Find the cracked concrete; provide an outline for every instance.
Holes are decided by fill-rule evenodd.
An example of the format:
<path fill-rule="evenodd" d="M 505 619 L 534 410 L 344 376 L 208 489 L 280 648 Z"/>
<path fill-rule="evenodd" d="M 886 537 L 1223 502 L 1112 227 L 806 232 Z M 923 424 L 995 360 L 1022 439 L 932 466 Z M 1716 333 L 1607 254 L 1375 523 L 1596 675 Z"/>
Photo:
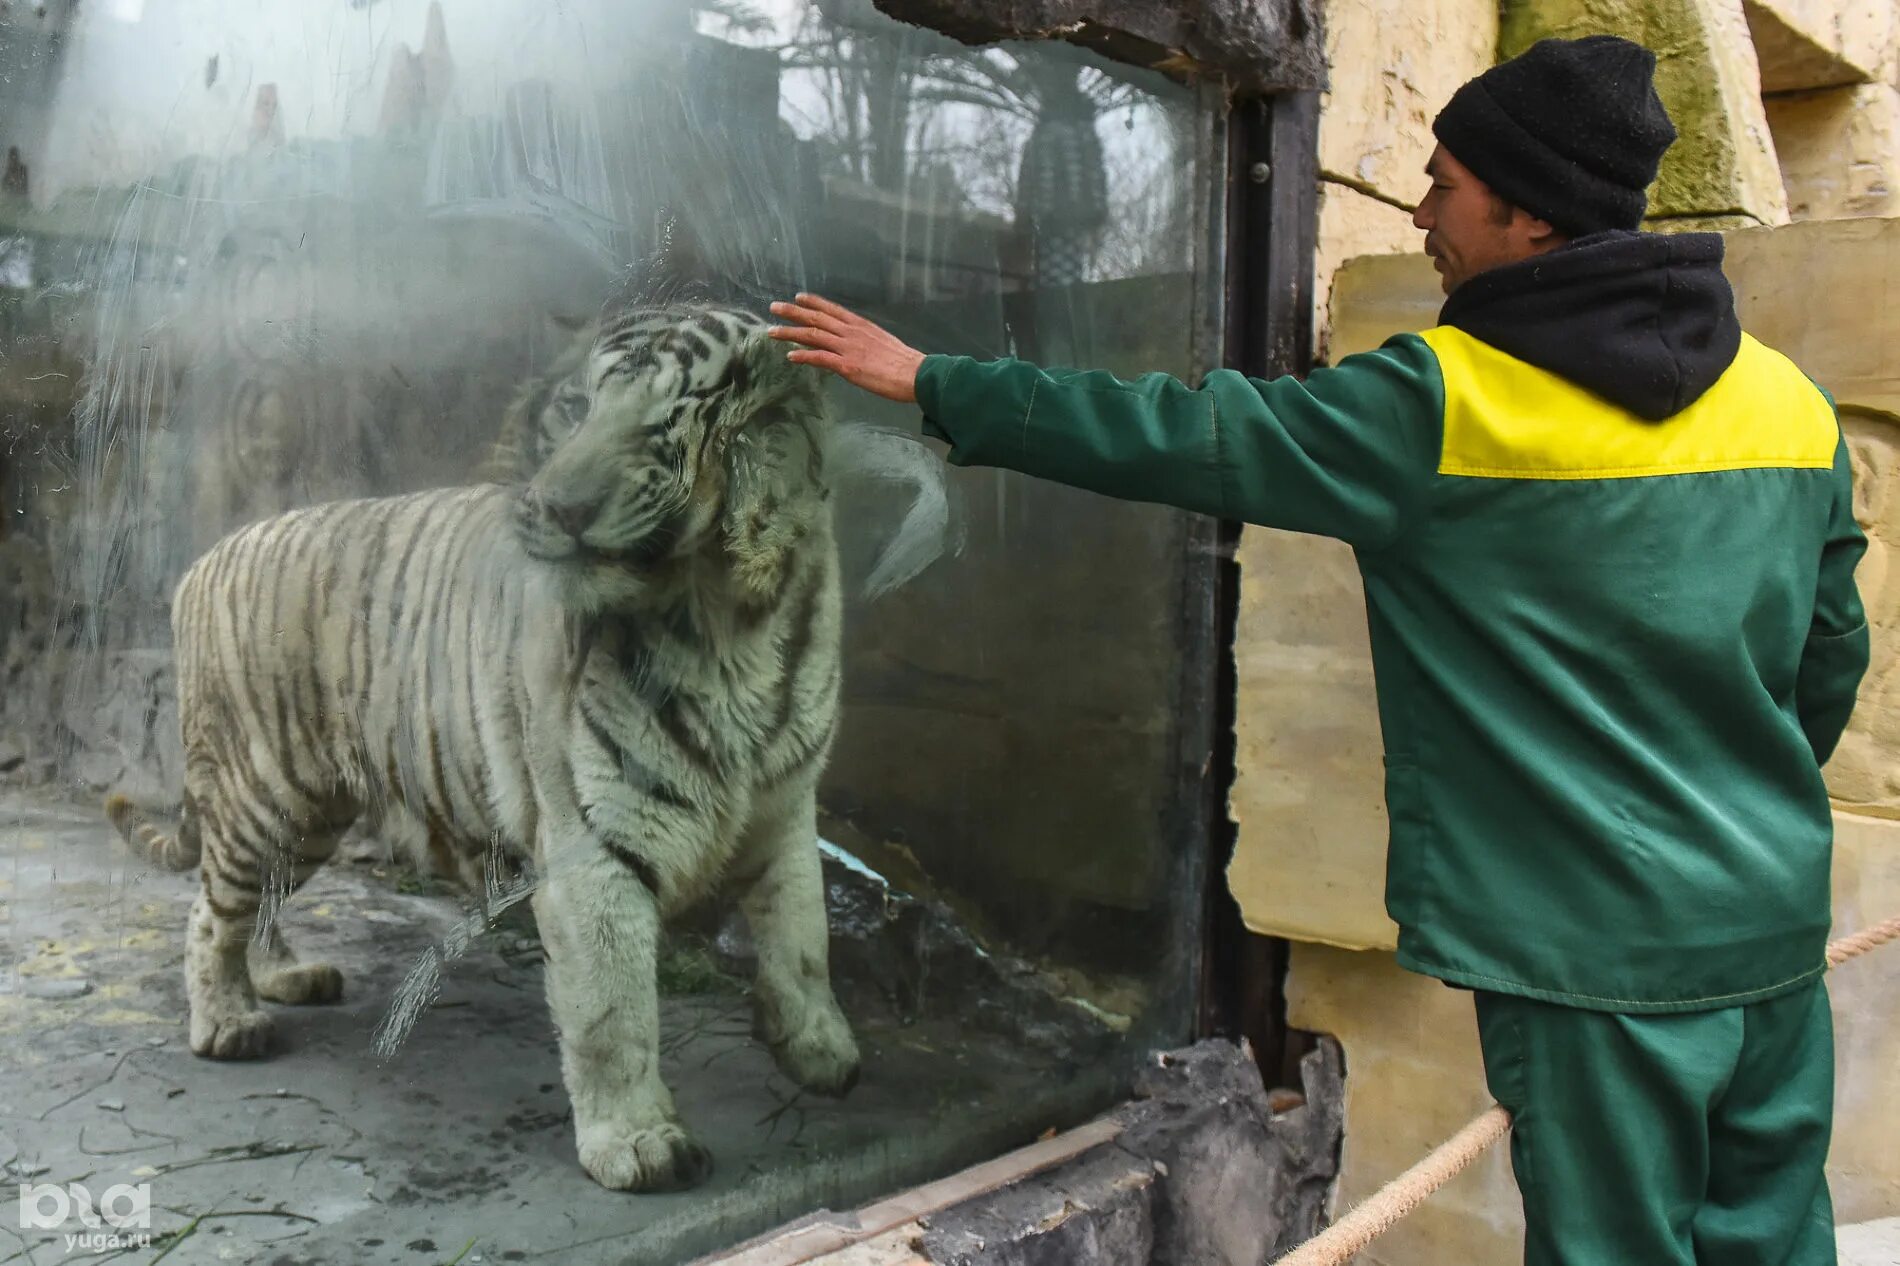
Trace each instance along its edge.
<path fill-rule="evenodd" d="M 394 990 L 416 957 L 461 918 L 457 902 L 361 864 L 332 864 L 287 907 L 283 926 L 302 958 L 336 963 L 346 975 L 345 999 L 334 1007 L 279 1008 L 276 1052 L 262 1063 L 216 1063 L 192 1057 L 183 1040 L 182 930 L 197 876 L 140 871 L 90 806 L 15 790 L 0 803 L 0 1157 L 13 1183 L 151 1184 L 153 1245 L 126 1261 L 249 1262 L 273 1266 L 421 1266 L 447 1262 L 672 1263 L 736 1240 L 827 1203 L 840 1205 L 945 1172 L 1080 1118 L 1107 1101 L 1115 1074 L 1102 1048 L 1057 1050 L 1043 1034 L 1019 1043 L 969 1030 L 953 1005 L 911 1019 L 882 1004 L 876 984 L 838 981 L 866 1054 L 863 1082 L 842 1102 L 802 1098 L 752 1040 L 744 992 L 705 973 L 676 985 L 664 1008 L 664 1065 L 683 1116 L 716 1154 L 713 1179 L 691 1193 L 633 1196 L 599 1189 L 577 1164 L 531 924 L 488 934 L 445 973 L 442 993 L 392 1060 L 378 1063 L 370 1043 Z M 0 1264 L 81 1261 L 54 1231 L 19 1231 L 10 1210 L 0 1216 Z"/>

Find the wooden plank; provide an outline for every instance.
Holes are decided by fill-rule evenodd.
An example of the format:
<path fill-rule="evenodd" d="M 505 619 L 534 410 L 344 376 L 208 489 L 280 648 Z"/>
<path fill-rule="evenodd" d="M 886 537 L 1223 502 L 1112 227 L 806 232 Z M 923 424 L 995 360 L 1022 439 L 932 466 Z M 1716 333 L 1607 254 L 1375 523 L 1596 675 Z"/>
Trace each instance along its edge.
<path fill-rule="evenodd" d="M 949 1177 L 916 1187 L 850 1213 L 817 1215 L 813 1219 L 784 1228 L 724 1254 L 701 1259 L 692 1266 L 798 1266 L 878 1237 L 933 1213 L 983 1195 L 1063 1163 L 1117 1138 L 1122 1130 L 1121 1122 L 1105 1117 L 967 1169 Z"/>

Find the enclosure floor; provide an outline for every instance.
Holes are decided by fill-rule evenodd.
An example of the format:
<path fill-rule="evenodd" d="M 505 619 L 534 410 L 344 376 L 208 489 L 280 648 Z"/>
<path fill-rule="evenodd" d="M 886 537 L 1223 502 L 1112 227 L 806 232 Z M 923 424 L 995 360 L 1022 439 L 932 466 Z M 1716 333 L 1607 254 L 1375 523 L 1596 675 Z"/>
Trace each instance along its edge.
<path fill-rule="evenodd" d="M 335 963 L 346 975 L 345 1000 L 330 1007 L 276 1007 L 276 1049 L 266 1061 L 227 1064 L 192 1057 L 185 1043 L 182 965 L 185 917 L 198 878 L 138 868 L 100 817 L 72 802 L 12 791 L 0 800 L 0 1150 L 8 1198 L 18 1182 L 83 1183 L 97 1198 L 112 1183 L 150 1183 L 154 1243 L 117 1261 L 251 1262 L 274 1266 L 420 1266 L 459 1262 L 674 1263 L 824 1204 L 851 1200 L 946 1169 L 1071 1117 L 1078 1072 L 990 1037 L 959 1037 L 953 1017 L 902 1028 L 858 1025 L 866 1059 L 861 1084 L 842 1102 L 800 1096 L 752 1040 L 745 998 L 718 994 L 667 1000 L 665 1072 L 683 1118 L 716 1156 L 712 1180 L 688 1194 L 632 1195 L 602 1190 L 579 1169 L 536 954 L 505 953 L 508 938 L 486 937 L 445 972 L 442 994 L 392 1060 L 379 1062 L 370 1041 L 407 969 L 459 919 L 459 907 L 443 897 L 405 893 L 352 865 L 329 866 L 290 904 L 283 927 L 303 960 Z M 96 1261 L 51 1230 L 18 1231 L 11 1206 L 0 1212 L 0 1264 Z"/>

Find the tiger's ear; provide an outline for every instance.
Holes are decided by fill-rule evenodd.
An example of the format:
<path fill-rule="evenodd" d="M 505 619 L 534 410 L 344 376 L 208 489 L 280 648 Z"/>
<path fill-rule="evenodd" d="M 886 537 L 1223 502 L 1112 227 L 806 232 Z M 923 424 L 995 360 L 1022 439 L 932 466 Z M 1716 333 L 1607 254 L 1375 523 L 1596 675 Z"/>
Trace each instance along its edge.
<path fill-rule="evenodd" d="M 757 601 L 768 601 L 781 590 L 793 554 L 821 523 L 830 496 L 818 430 L 824 411 L 816 397 L 795 395 L 771 401 L 733 436 L 725 454 L 727 485 L 721 529 L 737 582 Z"/>
<path fill-rule="evenodd" d="M 787 359 L 787 345 L 759 334 L 747 340 L 742 351 L 747 374 L 746 396 L 750 408 L 782 407 L 803 416 L 813 425 L 822 425 L 828 418 L 823 389 L 826 375 L 815 367 L 793 363 Z"/>
<path fill-rule="evenodd" d="M 526 484 L 534 475 L 535 429 L 536 415 L 546 393 L 540 379 L 531 379 L 520 386 L 504 412 L 500 428 L 473 472 L 473 481 L 477 483 Z"/>
<path fill-rule="evenodd" d="M 543 331 L 547 346 L 552 349 L 564 349 L 582 331 L 593 325 L 593 319 L 585 314 L 568 313 L 545 309 L 542 314 L 543 320 Z"/>
<path fill-rule="evenodd" d="M 736 579 L 751 598 L 766 599 L 778 590 L 790 552 L 802 535 L 794 508 L 798 500 L 792 449 L 798 441 L 796 429 L 768 417 L 753 418 L 731 439 L 725 455 L 728 482 L 721 528 Z"/>
<path fill-rule="evenodd" d="M 529 378 L 518 387 L 504 413 L 495 439 L 488 447 L 473 474 L 474 482 L 512 484 L 528 482 L 537 471 L 542 413 L 552 392 L 585 363 L 596 338 L 596 323 L 590 318 L 544 310 L 542 316 L 547 345 L 545 372 Z"/>
<path fill-rule="evenodd" d="M 741 352 L 747 378 L 735 404 L 747 411 L 725 446 L 727 485 L 721 530 L 736 578 L 757 600 L 768 600 L 780 590 L 792 551 L 809 535 L 828 498 L 821 435 L 830 417 L 822 392 L 823 374 L 811 367 L 788 362 L 783 344 L 760 335 L 747 340 Z"/>

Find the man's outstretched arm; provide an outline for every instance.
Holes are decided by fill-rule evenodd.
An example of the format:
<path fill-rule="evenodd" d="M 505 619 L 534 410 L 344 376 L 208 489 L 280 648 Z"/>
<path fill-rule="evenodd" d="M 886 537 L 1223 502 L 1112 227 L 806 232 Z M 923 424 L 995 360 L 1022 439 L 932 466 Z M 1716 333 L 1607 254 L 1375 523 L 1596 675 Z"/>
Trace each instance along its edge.
<path fill-rule="evenodd" d="M 790 358 L 826 369 L 887 399 L 920 404 L 927 433 L 950 442 L 953 464 L 999 466 L 1125 499 L 1155 502 L 1274 527 L 1337 537 L 1360 547 L 1377 548 L 1398 540 L 1427 495 L 1438 458 L 1444 392 L 1435 357 L 1420 339 L 1404 338 L 1306 379 L 1251 380 L 1234 371 L 1214 370 L 1197 390 L 1164 373 L 1123 380 L 1104 372 L 1048 371 L 1022 361 L 924 355 L 864 318 L 816 296 L 801 295 L 796 303 L 772 305 L 774 314 L 793 323 L 774 328 L 773 337 L 800 344 Z"/>

